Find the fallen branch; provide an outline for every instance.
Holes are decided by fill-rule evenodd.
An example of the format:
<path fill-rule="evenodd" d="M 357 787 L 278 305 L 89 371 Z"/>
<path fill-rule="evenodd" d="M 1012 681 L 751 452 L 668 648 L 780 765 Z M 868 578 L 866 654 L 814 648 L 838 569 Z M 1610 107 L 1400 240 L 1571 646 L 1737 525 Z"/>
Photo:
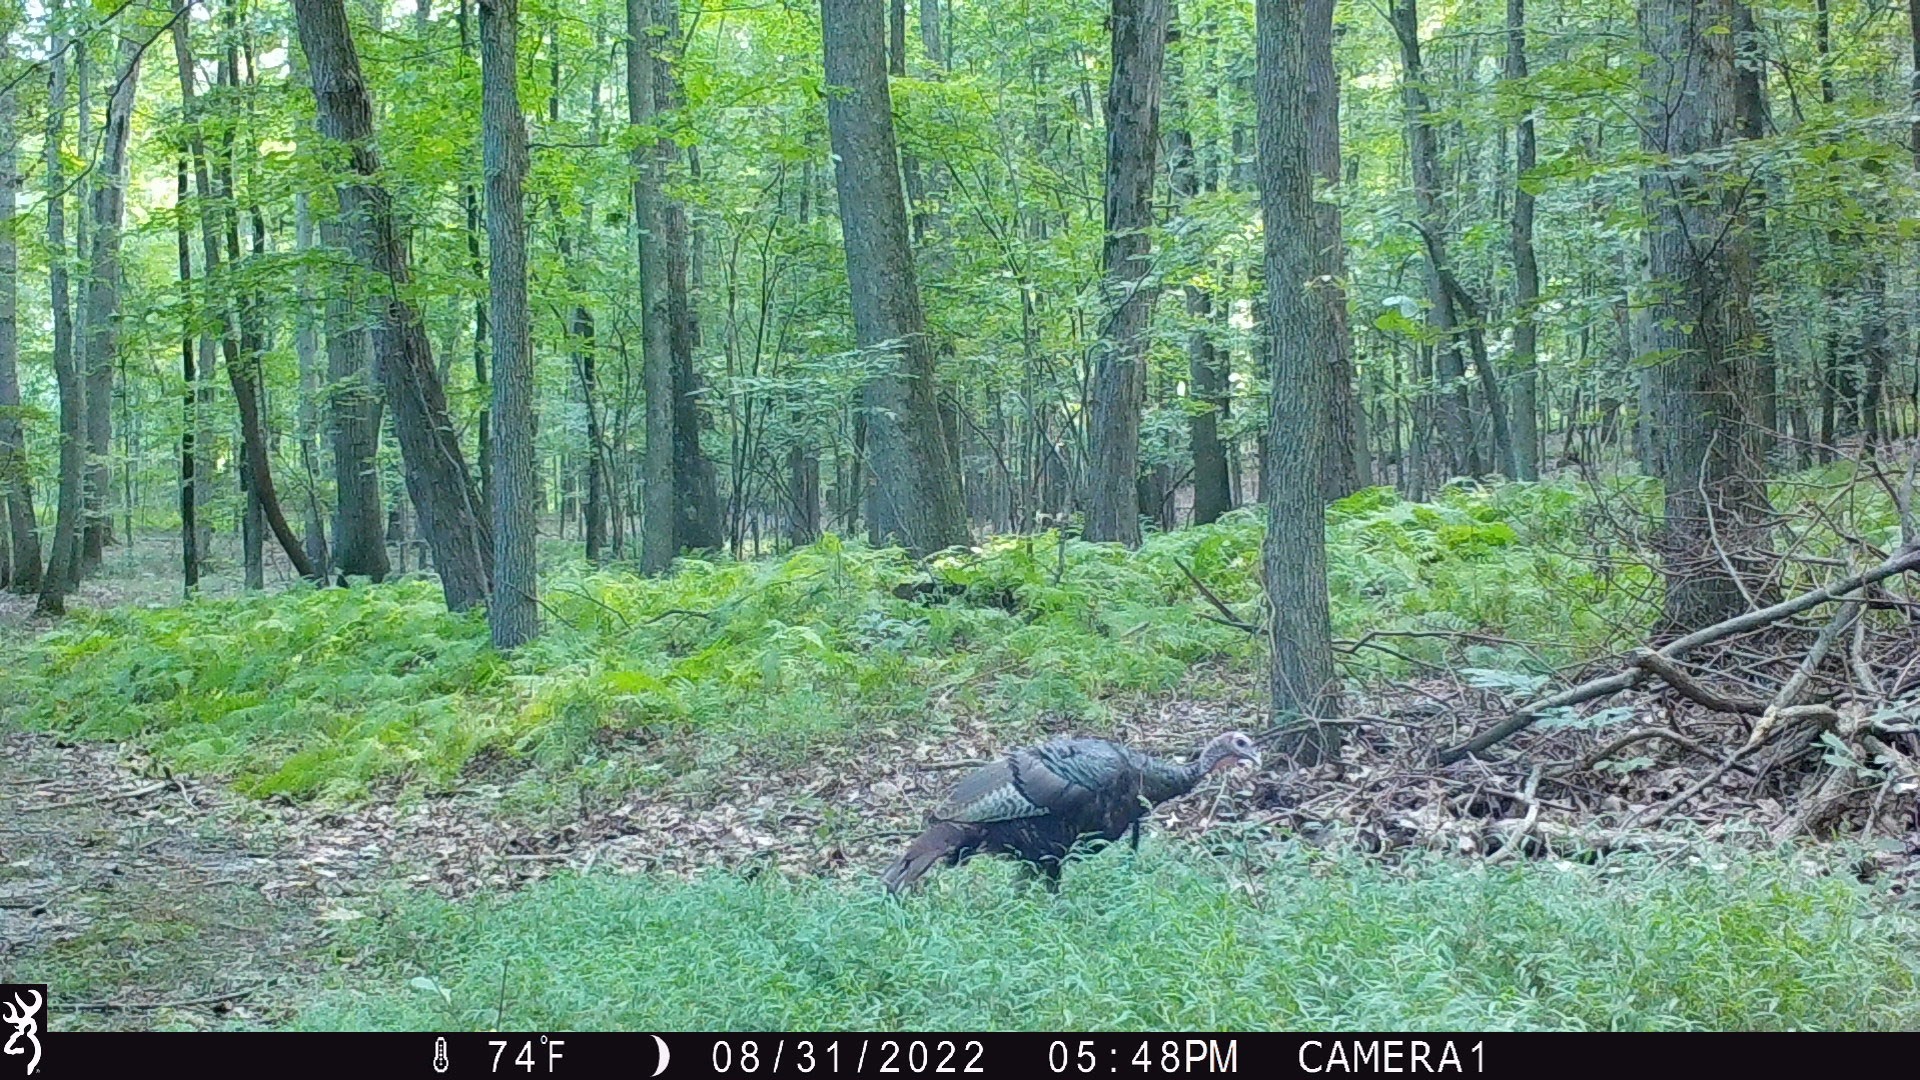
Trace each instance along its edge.
<path fill-rule="evenodd" d="M 114 1011 L 137 1011 L 184 1008 L 211 1005 L 240 999 L 250 996 L 254 991 L 254 987 L 202 998 L 174 1001 L 148 1002 L 130 1002 L 62 1003 L 55 1007 L 62 1009 L 85 1012 Z"/>
<path fill-rule="evenodd" d="M 1747 613 L 1688 634 L 1653 652 L 1655 656 L 1667 660 L 1677 659 L 1691 650 L 1743 632 L 1757 629 L 1852 593 L 1868 585 L 1920 567 L 1920 544 L 1907 547 L 1873 568 L 1774 605 Z M 1494 745 L 1531 726 L 1544 712 L 1609 696 L 1640 684 L 1647 676 L 1646 668 L 1636 665 L 1627 670 L 1587 682 L 1522 708 L 1505 720 L 1462 743 L 1440 751 L 1439 762 L 1449 764 Z"/>
<path fill-rule="evenodd" d="M 1717 760 L 1716 755 L 1701 743 L 1669 728 L 1650 728 L 1635 729 L 1586 755 L 1577 764 L 1577 770 L 1585 771 L 1629 746 L 1653 739 L 1664 739 L 1704 757 Z M 1736 769 L 1752 776 L 1752 770 L 1737 764 Z"/>
<path fill-rule="evenodd" d="M 1541 804 L 1534 798 L 1541 776 L 1541 769 L 1536 765 L 1530 773 L 1526 784 L 1524 797 L 1528 807 L 1519 827 L 1507 840 L 1500 849 L 1489 855 L 1485 862 L 1490 865 L 1505 861 L 1518 853 L 1524 840 L 1533 830 L 1537 823 Z"/>
<path fill-rule="evenodd" d="M 140 787 L 131 791 L 106 793 L 69 801 L 26 806 L 22 808 L 25 812 L 46 812 L 126 799 L 140 798 L 158 791 L 168 786 L 167 782 L 163 780 Z"/>
<path fill-rule="evenodd" d="M 1211 620 L 1236 628 L 1250 634 L 1257 635 L 1260 631 L 1258 627 L 1248 622 L 1239 616 L 1199 578 L 1185 562 L 1175 558 L 1175 563 L 1211 605 L 1221 614 L 1221 618 Z"/>
<path fill-rule="evenodd" d="M 1640 649 L 1633 656 L 1634 665 L 1658 676 L 1686 699 L 1718 712 L 1759 716 L 1767 710 L 1767 704 L 1757 700 L 1726 697 L 1715 692 L 1695 680 L 1670 659 L 1648 649 Z"/>

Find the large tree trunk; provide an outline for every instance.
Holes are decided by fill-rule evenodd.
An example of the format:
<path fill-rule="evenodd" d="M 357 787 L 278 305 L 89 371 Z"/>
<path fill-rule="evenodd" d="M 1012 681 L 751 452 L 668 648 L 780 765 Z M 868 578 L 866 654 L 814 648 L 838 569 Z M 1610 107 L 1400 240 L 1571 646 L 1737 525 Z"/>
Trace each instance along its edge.
<path fill-rule="evenodd" d="M 955 459 L 944 428 L 935 381 L 935 350 L 925 328 L 910 242 L 885 65 L 885 12 L 877 0 L 821 0 L 828 118 L 857 343 L 883 364 L 865 388 L 866 450 L 875 484 L 869 524 L 875 542 L 898 542 L 920 556 L 969 541 L 969 531 Z M 1132 501 L 1131 475 L 1125 489 Z"/>
<path fill-rule="evenodd" d="M 1112 0 L 1112 67 L 1106 100 L 1105 233 L 1103 260 L 1106 307 L 1095 352 L 1092 399 L 1088 424 L 1088 488 L 1087 539 L 1137 546 L 1141 541 L 1138 485 L 1139 440 L 1154 289 L 1149 283 L 1159 102 L 1169 17 L 1167 0 Z"/>
<path fill-rule="evenodd" d="M 633 179 L 633 204 L 639 244 L 638 254 L 642 329 L 642 386 L 645 403 L 640 569 L 649 574 L 666 572 L 678 551 L 675 525 L 673 329 L 666 214 L 663 204 L 661 157 L 657 146 L 635 142 L 628 157 Z M 627 0 L 627 81 L 629 122 L 636 127 L 652 123 L 659 112 L 654 64 L 658 63 L 657 17 L 652 0 Z"/>
<path fill-rule="evenodd" d="M 492 542 L 487 510 L 481 504 L 451 419 L 419 314 L 407 299 L 411 278 L 405 238 L 396 223 L 391 195 L 373 179 L 380 169 L 373 137 L 372 108 L 341 0 L 295 0 L 300 42 L 311 70 L 321 136 L 349 148 L 350 176 L 338 188 L 353 257 L 392 284 L 375 299 L 374 354 L 402 454 L 408 489 L 451 610 L 464 610 L 486 602 L 491 579 Z"/>
<path fill-rule="evenodd" d="M 19 411 L 22 402 L 18 373 L 18 245 L 15 230 L 18 189 L 18 93 L 10 82 L 0 88 L 0 491 L 4 491 L 11 562 L 10 589 L 22 594 L 34 594 L 40 590 L 42 554 L 33 504 L 30 470 Z M 0 40 L 0 58 L 11 59 L 6 41 Z"/>
<path fill-rule="evenodd" d="M 66 16 L 63 4 L 51 17 L 57 27 L 50 43 L 49 86 L 45 143 L 50 295 L 52 307 L 52 357 L 58 390 L 60 439 L 58 500 L 54 536 L 37 603 L 38 612 L 51 615 L 64 614 L 65 596 L 75 588 L 80 543 L 86 446 L 85 382 L 74 353 L 70 284 L 66 262 L 65 206 L 66 186 L 62 153 L 68 79 L 64 43 Z"/>
<path fill-rule="evenodd" d="M 1539 295 L 1539 276 L 1533 241 L 1534 197 L 1527 189 L 1526 174 L 1536 166 L 1535 124 L 1530 110 L 1519 118 L 1515 130 L 1515 161 L 1511 245 L 1515 277 L 1514 292 L 1515 321 L 1511 343 L 1513 449 L 1516 478 L 1529 481 L 1538 479 L 1537 331 L 1533 310 Z M 1504 78 L 1523 96 L 1529 72 L 1525 49 L 1525 0 L 1507 0 L 1507 48 Z"/>
<path fill-rule="evenodd" d="M 692 228 L 685 202 L 671 195 L 664 185 L 675 179 L 687 154 L 673 138 L 662 138 L 657 145 L 662 189 L 660 193 L 673 376 L 673 480 L 675 511 L 675 550 L 717 550 L 721 545 L 721 509 L 714 467 L 700 441 L 707 411 L 705 385 L 696 364 L 695 350 L 700 341 L 698 310 L 692 271 Z M 653 62 L 655 113 L 667 113 L 680 108 L 681 90 L 675 68 L 680 38 L 677 0 L 652 0 L 660 36 Z"/>
<path fill-rule="evenodd" d="M 336 275 L 326 303 L 327 403 L 335 493 L 331 546 L 332 570 L 342 578 L 364 575 L 377 584 L 390 573 L 381 477 L 377 460 L 382 414 L 381 394 L 372 371 L 372 341 L 363 320 L 363 299 L 358 295 L 357 274 L 350 271 Z M 319 228 L 322 244 L 345 257 L 353 228 L 338 217 L 322 221 Z"/>
<path fill-rule="evenodd" d="M 1446 265 L 1446 212 L 1441 200 L 1438 145 L 1421 57 L 1417 0 L 1393 0 L 1390 15 L 1402 54 L 1402 92 L 1418 224 L 1429 240 L 1429 255 L 1424 268 L 1429 303 L 1428 322 L 1438 340 L 1435 346 L 1436 406 L 1439 439 L 1443 443 L 1444 465 L 1451 475 L 1465 475 L 1480 471 L 1469 425 L 1468 395 L 1453 296 L 1443 282 L 1441 271 Z"/>
<path fill-rule="evenodd" d="M 1649 60 L 1642 74 L 1643 151 L 1660 159 L 1642 175 L 1641 192 L 1648 225 L 1648 268 L 1654 300 L 1644 333 L 1648 350 L 1662 359 L 1650 368 L 1657 412 L 1651 434 L 1666 491 L 1662 550 L 1667 587 L 1665 619 L 1672 628 L 1704 625 L 1737 615 L 1748 603 L 1731 569 L 1760 582 L 1769 513 L 1753 398 L 1754 328 L 1748 230 L 1738 202 L 1743 176 L 1715 170 L 1716 152 L 1734 140 L 1736 125 L 1734 42 L 1722 29 L 1733 24 L 1732 0 L 1640 0 L 1641 35 Z"/>
<path fill-rule="evenodd" d="M 1329 500 L 1341 498 L 1373 483 L 1366 412 L 1359 399 L 1344 287 L 1347 275 L 1341 213 L 1338 203 L 1327 197 L 1315 202 L 1316 294 L 1326 304 L 1333 321 L 1332 346 L 1326 361 L 1330 368 L 1327 406 L 1332 444 L 1324 462 L 1323 492 Z M 1340 148 L 1339 86 L 1332 55 L 1332 23 L 1336 0 L 1306 0 L 1307 40 L 1307 76 L 1311 83 L 1306 121 L 1313 169 L 1320 184 L 1330 187 L 1343 183 Z"/>
<path fill-rule="evenodd" d="M 138 33 L 122 37 L 115 88 L 109 99 L 102 153 L 92 172 L 96 178 L 92 193 L 92 233 L 87 302 L 87 431 L 90 479 L 87 488 L 86 523 L 82 558 L 85 565 L 97 565 L 111 539 L 111 523 L 105 508 L 105 496 L 111 485 L 110 455 L 111 451 L 113 379 L 118 345 L 117 325 L 120 303 L 120 247 L 128 177 L 131 118 L 144 40 Z"/>
<path fill-rule="evenodd" d="M 1310 52 L 1331 47 L 1315 35 L 1330 34 L 1331 24 L 1308 16 L 1304 5 L 1288 0 L 1258 0 L 1256 81 L 1259 169 L 1263 217 L 1271 381 L 1269 443 L 1261 491 L 1269 513 L 1262 565 L 1271 616 L 1272 665 L 1269 690 L 1275 725 L 1296 724 L 1279 749 L 1308 764 L 1334 753 L 1338 729 L 1312 724 L 1335 691 L 1325 543 L 1324 457 L 1333 445 L 1327 403 L 1332 367 L 1326 362 L 1339 328 L 1322 286 L 1311 134 L 1298 119 L 1326 106 L 1312 98 L 1333 88 L 1309 75 Z"/>
<path fill-rule="evenodd" d="M 492 644 L 502 650 L 518 647 L 539 634 L 539 614 L 535 542 L 540 506 L 534 463 L 534 369 L 530 337 L 526 255 L 526 228 L 523 183 L 527 168 L 527 139 L 517 85 L 518 0 L 480 0 L 483 159 L 489 244 L 489 313 L 493 334 L 492 424 L 493 480 L 491 492 L 493 529 L 492 597 L 488 612 Z"/>

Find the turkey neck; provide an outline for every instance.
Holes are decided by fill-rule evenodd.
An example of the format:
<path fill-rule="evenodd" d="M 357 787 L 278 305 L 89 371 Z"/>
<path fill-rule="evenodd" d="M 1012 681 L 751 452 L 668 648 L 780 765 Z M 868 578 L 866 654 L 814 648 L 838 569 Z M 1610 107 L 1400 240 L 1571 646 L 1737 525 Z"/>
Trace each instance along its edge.
<path fill-rule="evenodd" d="M 1208 760 L 1208 756 L 1204 751 L 1188 764 L 1175 764 L 1149 756 L 1142 765 L 1142 795 L 1152 803 L 1156 804 L 1188 793 L 1206 773 L 1213 763 Z"/>

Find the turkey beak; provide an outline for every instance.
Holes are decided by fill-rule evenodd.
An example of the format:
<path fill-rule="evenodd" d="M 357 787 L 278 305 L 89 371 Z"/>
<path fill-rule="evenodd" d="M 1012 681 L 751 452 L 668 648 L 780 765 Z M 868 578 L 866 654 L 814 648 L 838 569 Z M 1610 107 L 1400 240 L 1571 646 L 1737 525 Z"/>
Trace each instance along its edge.
<path fill-rule="evenodd" d="M 1263 761 L 1261 752 L 1256 748 L 1251 751 L 1247 760 L 1251 763 L 1252 767 L 1256 770 L 1261 768 Z"/>

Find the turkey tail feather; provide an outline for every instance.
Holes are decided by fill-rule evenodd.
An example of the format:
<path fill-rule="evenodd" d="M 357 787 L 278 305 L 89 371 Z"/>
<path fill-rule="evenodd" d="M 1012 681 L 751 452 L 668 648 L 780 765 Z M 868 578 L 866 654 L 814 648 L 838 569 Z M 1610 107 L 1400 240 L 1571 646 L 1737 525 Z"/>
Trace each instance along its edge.
<path fill-rule="evenodd" d="M 944 821 L 935 823 L 911 843 L 903 854 L 882 874 L 882 880 L 890 893 L 897 894 L 913 884 L 938 862 L 953 856 L 973 839 L 973 830 L 962 824 Z"/>

